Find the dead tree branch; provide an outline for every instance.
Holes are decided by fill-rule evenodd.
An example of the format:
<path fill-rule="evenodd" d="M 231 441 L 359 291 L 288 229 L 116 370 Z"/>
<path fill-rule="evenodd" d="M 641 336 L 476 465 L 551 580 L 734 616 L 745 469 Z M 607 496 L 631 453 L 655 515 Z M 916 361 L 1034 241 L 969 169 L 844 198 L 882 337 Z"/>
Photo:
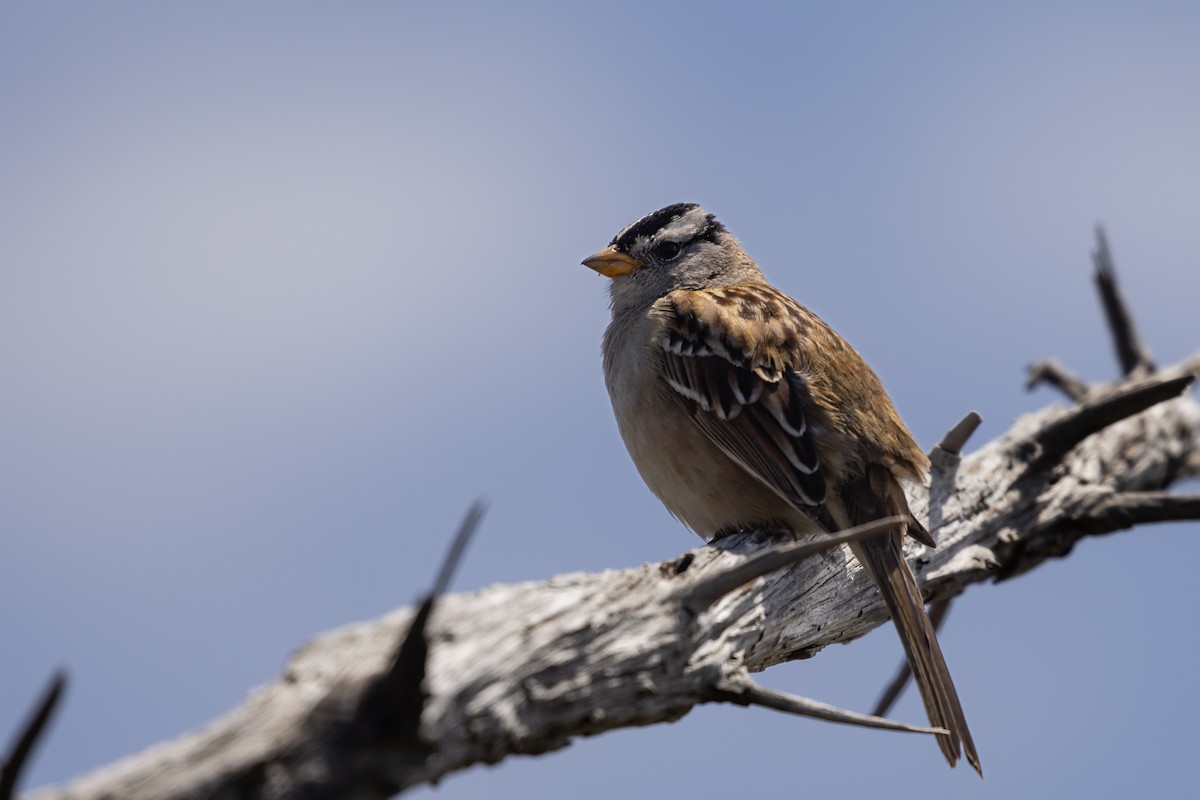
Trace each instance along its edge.
<path fill-rule="evenodd" d="M 1093 254 L 1096 284 L 1122 374 L 1126 376 L 1144 375 L 1156 371 L 1156 366 L 1137 334 L 1132 315 L 1118 286 L 1115 267 L 1103 227 L 1096 226 L 1097 247 Z M 1101 502 L 1100 517 L 1092 532 L 1099 533 L 1117 529 L 1104 527 L 1126 519 L 1118 528 L 1128 528 L 1137 523 L 1199 518 L 1191 499 L 1156 493 L 1109 498 Z M 1108 419 L 1094 409 L 1085 414 L 1058 422 L 1056 430 L 1046 430 L 1042 436 L 1047 455 L 1052 457 L 1068 450 L 1092 432 L 1128 415 L 1128 409 L 1121 408 L 1121 399 L 1115 398 Z M 1029 366 L 1026 389 L 1031 390 L 1042 382 L 1055 387 L 1074 402 L 1082 403 L 1093 390 L 1086 382 L 1055 359 L 1044 359 Z M 904 661 L 876 704 L 873 714 L 885 715 L 900 696 L 911 678 L 910 666 Z M 952 451 L 946 442 L 955 441 L 958 430 L 969 421 L 968 415 L 930 455 L 935 472 L 945 454 L 939 450 Z M 930 615 L 935 631 L 940 630 L 952 601 L 947 598 L 932 605 Z M 1195 458 L 1181 468 L 1181 475 L 1196 475 Z M 1179 371 L 1182 375 L 1197 374 L 1193 366 L 1183 365 Z M 976 414 L 975 424 L 966 429 L 968 435 L 979 422 Z M 1084 526 L 1086 519 L 1080 518 L 1077 523 Z M 956 455 L 961 446 L 952 449 Z"/>
<path fill-rule="evenodd" d="M 0 800 L 9 800 L 13 798 L 22 773 L 52 717 L 66 687 L 67 681 L 66 673 L 60 670 L 53 677 L 32 712 L 29 719 L 16 736 L 10 751 L 0 763 Z"/>
<path fill-rule="evenodd" d="M 1112 337 L 1116 354 L 1124 375 L 1153 372 L 1156 367 L 1138 334 L 1131 314 L 1117 283 L 1115 266 L 1103 227 L 1097 225 L 1096 232 L 1097 245 L 1092 257 L 1096 269 L 1095 279 Z"/>
<path fill-rule="evenodd" d="M 812 656 L 827 645 L 857 638 L 887 619 L 877 591 L 842 546 L 819 553 L 808 543 L 781 547 L 765 535 L 749 531 L 691 551 L 670 562 L 593 574 L 568 574 L 542 581 L 437 597 L 418 628 L 412 608 L 322 635 L 295 654 L 280 679 L 254 692 L 241 706 L 204 727 L 61 786 L 34 794 L 40 800 L 249 798 L 383 798 L 471 765 L 562 748 L 577 736 L 677 719 L 699 703 L 730 702 L 859 723 L 929 731 L 847 712 L 759 687 L 749 676 L 779 662 Z M 978 420 L 961 422 L 935 451 L 931 486 L 914 488 L 910 504 L 940 541 L 936 551 L 911 543 L 908 555 L 929 602 L 943 602 L 972 585 L 1017 575 L 1069 551 L 1080 538 L 1147 522 L 1200 518 L 1200 497 L 1165 492 L 1177 479 L 1200 472 L 1200 406 L 1185 392 L 1200 365 L 1200 356 L 1156 373 L 1116 292 L 1107 246 L 1102 239 L 1095 261 L 1125 378 L 1106 386 L 1065 383 L 1075 406 L 1051 407 L 1018 419 L 1008 432 L 966 457 L 959 452 Z M 400 685 L 406 698 L 418 697 L 419 716 L 388 735 L 352 736 L 364 714 L 380 714 L 378 686 Z M 404 642 L 421 630 L 423 680 L 416 695 L 411 677 L 390 684 Z"/>

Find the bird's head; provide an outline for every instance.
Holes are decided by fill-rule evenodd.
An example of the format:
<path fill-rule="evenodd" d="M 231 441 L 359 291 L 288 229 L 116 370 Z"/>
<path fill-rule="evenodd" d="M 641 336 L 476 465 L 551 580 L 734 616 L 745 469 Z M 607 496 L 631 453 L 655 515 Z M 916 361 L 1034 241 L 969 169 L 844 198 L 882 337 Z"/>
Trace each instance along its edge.
<path fill-rule="evenodd" d="M 652 212 L 621 230 L 605 248 L 583 260 L 583 264 L 612 279 L 611 291 L 615 311 L 647 305 L 668 292 L 678 289 L 700 289 L 731 284 L 759 276 L 758 268 L 740 246 L 736 239 L 714 216 L 693 203 L 678 203 Z"/>

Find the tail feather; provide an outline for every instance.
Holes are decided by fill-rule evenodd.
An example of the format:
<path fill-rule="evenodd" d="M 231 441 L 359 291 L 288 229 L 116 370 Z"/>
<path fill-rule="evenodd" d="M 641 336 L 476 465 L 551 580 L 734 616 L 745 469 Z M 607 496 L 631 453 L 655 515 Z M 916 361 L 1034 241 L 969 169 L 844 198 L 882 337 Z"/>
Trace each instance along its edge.
<path fill-rule="evenodd" d="M 980 762 L 955 687 L 924 605 L 924 601 L 915 577 L 904 558 L 901 546 L 903 531 L 897 531 L 853 544 L 853 552 L 879 586 L 905 650 L 909 664 L 923 700 L 931 724 L 948 729 L 949 735 L 937 735 L 939 746 L 951 766 L 955 766 L 961 751 L 974 769 L 982 776 Z M 850 523 L 857 524 L 889 515 L 911 516 L 897 480 L 882 467 L 872 467 L 869 481 L 863 481 L 848 492 Z"/>
<path fill-rule="evenodd" d="M 951 766 L 955 765 L 961 751 L 973 768 L 982 775 L 979 759 L 952 679 L 931 623 L 925 611 L 922 597 L 914 576 L 901 555 L 899 534 L 891 533 L 852 546 L 856 557 L 862 562 L 879 586 L 905 650 L 910 667 L 924 703 L 931 724 L 945 728 L 951 733 L 947 736 L 937 735 L 938 743 Z"/>

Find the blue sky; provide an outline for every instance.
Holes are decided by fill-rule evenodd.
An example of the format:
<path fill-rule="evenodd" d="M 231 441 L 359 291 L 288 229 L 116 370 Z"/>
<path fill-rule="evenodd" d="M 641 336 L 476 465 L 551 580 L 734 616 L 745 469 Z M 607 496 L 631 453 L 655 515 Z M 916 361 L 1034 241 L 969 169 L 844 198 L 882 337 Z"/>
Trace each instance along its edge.
<path fill-rule="evenodd" d="M 577 263 L 632 219 L 669 202 L 696 200 L 722 217 L 777 284 L 824 316 L 871 360 L 920 442 L 929 446 L 970 408 L 986 418 L 978 442 L 1056 397 L 1021 390 L 1026 363 L 1053 354 L 1094 380 L 1116 372 L 1089 274 L 1093 224 L 1103 220 L 1144 337 L 1162 363 L 1197 350 L 1200 234 L 1200 12 L 1187 3 L 829 4 L 545 4 L 75 3 L 0 5 L 0 321 L 0 638 L 4 643 L 0 733 L 16 724 L 54 666 L 68 666 L 73 681 L 65 707 L 33 770 L 31 785 L 65 779 L 211 719 L 279 672 L 289 652 L 318 632 L 408 603 L 425 588 L 467 503 L 485 493 L 493 504 L 457 581 L 458 589 L 664 560 L 697 543 L 644 490 L 618 439 L 599 371 L 599 340 L 608 315 L 604 281 Z M 775 792 L 944 797 L 1176 796 L 1190 780 L 1200 665 L 1197 526 L 1180 524 L 1084 542 L 1072 556 L 1005 585 L 973 588 L 954 608 L 943 641 L 989 777 L 947 770 L 931 742 L 734 708 L 700 708 L 676 724 L 603 735 L 553 755 L 460 773 L 413 797 L 594 797 Z M 901 656 L 888 629 L 761 676 L 767 685 L 867 709 Z M 919 722 L 920 702 L 908 696 L 896 714 Z"/>

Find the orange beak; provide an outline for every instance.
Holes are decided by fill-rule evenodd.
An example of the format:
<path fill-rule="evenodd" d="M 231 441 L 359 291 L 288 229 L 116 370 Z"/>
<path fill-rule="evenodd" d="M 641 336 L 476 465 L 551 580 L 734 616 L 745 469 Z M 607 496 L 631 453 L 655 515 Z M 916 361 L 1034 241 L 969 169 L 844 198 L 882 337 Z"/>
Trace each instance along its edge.
<path fill-rule="evenodd" d="M 618 251 L 611 245 L 583 260 L 582 264 L 609 278 L 625 275 L 645 265 L 624 253 Z"/>

